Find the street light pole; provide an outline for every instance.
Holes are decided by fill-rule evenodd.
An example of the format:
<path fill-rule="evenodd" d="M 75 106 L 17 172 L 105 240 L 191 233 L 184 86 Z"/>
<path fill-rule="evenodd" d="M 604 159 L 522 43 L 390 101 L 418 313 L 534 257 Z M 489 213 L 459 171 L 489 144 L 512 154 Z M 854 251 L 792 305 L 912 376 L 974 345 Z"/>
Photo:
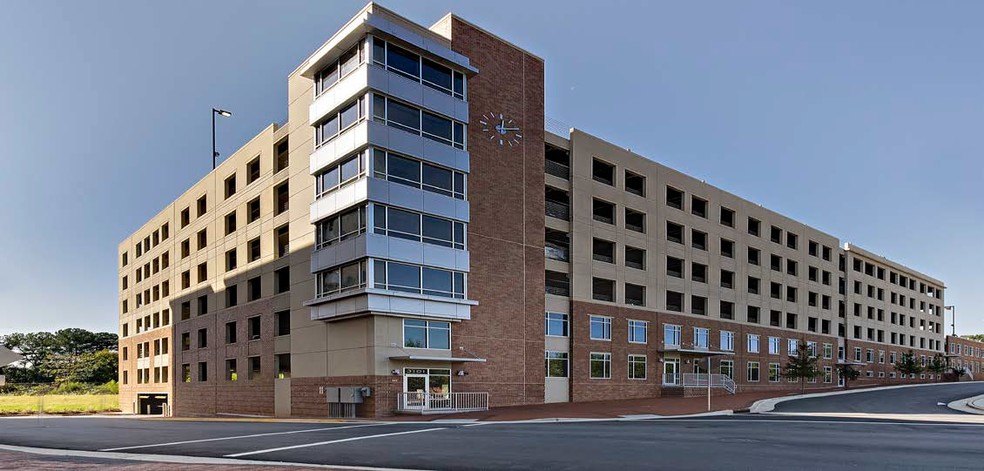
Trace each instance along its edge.
<path fill-rule="evenodd" d="M 219 154 L 216 149 L 216 122 L 215 118 L 216 114 L 220 115 L 224 117 L 229 117 L 233 114 L 228 111 L 220 109 L 212 108 L 212 113 L 211 117 L 212 123 L 212 151 L 213 171 L 217 165 L 217 158 Z"/>

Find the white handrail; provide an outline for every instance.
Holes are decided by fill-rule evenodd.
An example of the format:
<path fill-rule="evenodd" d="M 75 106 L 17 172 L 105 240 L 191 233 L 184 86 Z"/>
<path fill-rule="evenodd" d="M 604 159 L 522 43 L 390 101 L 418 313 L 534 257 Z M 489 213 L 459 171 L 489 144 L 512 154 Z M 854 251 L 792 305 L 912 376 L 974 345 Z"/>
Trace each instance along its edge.
<path fill-rule="evenodd" d="M 488 411 L 489 395 L 485 392 L 426 393 L 422 392 L 402 392 L 397 394 L 397 410 L 417 412 L 432 411 L 458 412 L 467 411 Z"/>
<path fill-rule="evenodd" d="M 721 388 L 726 390 L 730 393 L 734 394 L 736 390 L 736 385 L 733 379 L 723 374 L 689 373 L 683 373 L 683 386 L 690 388 L 700 387 L 707 388 L 709 382 L 711 388 Z"/>

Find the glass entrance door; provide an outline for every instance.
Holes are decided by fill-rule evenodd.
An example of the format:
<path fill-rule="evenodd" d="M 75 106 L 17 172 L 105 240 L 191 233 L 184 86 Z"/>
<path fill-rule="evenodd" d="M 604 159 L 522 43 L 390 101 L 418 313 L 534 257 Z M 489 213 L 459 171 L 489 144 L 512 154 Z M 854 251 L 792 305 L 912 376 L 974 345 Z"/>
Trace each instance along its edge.
<path fill-rule="evenodd" d="M 428 391 L 428 375 L 425 373 L 411 373 L 408 371 L 404 376 L 405 407 L 410 408 L 423 408 L 426 404 L 426 394 Z"/>
<path fill-rule="evenodd" d="M 672 359 L 666 358 L 664 361 L 663 384 L 674 386 L 679 385 L 680 361 L 679 359 Z"/>

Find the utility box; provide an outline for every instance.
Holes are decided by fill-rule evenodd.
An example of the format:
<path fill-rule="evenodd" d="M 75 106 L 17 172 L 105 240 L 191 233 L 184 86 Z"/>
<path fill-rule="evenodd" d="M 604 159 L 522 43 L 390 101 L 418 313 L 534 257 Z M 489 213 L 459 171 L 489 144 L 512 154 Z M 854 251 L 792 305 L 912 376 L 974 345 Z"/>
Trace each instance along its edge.
<path fill-rule="evenodd" d="M 371 395 L 369 387 L 349 387 L 325 387 L 324 390 L 329 407 L 329 416 L 335 418 L 352 418 L 356 416 L 357 405 L 363 403 L 363 397 Z"/>

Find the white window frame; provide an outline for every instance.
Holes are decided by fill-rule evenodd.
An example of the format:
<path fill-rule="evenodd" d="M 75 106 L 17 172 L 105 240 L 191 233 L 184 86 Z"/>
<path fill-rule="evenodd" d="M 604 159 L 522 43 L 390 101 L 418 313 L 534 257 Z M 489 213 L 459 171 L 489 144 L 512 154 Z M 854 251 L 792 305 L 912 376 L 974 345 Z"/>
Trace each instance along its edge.
<path fill-rule="evenodd" d="M 797 339 L 787 339 L 787 353 L 790 357 L 791 356 L 795 355 L 798 348 L 799 343 Z"/>
<path fill-rule="evenodd" d="M 730 379 L 734 379 L 734 360 L 721 360 L 719 367 L 720 373 L 730 378 Z M 725 372 L 727 366 L 730 370 L 730 374 Z"/>
<path fill-rule="evenodd" d="M 723 351 L 734 351 L 734 332 L 721 330 L 720 333 L 720 349 Z"/>
<path fill-rule="evenodd" d="M 756 361 L 748 361 L 746 364 L 746 378 L 747 382 L 757 383 L 760 382 L 761 376 L 761 367 L 760 362 Z M 756 376 L 755 380 L 751 379 L 751 373 L 753 364 L 756 372 Z"/>
<path fill-rule="evenodd" d="M 705 349 L 709 349 L 709 328 L 695 327 L 693 329 L 693 342 L 694 348 Z M 699 344 L 702 337 L 703 339 L 703 345 Z"/>
<path fill-rule="evenodd" d="M 777 355 L 781 354 L 780 338 L 773 336 L 769 336 L 769 344 L 768 349 L 769 347 L 768 353 L 771 355 Z"/>
<path fill-rule="evenodd" d="M 545 364 L 546 368 L 545 377 L 550 378 L 569 378 L 570 374 L 570 367 L 569 352 L 545 351 Z M 550 369 L 548 364 L 552 361 L 563 361 L 565 364 L 565 376 L 549 376 Z M 551 354 L 557 355 L 559 356 L 551 359 Z M 562 354 L 562 358 L 558 357 Z"/>
<path fill-rule="evenodd" d="M 589 338 L 592 340 L 606 341 L 611 342 L 611 336 L 612 318 L 607 316 L 591 315 L 589 317 Z M 606 337 L 594 337 L 594 326 L 597 321 L 603 328 L 602 334 Z"/>
<path fill-rule="evenodd" d="M 611 379 L 611 352 L 590 352 L 589 357 L 589 375 L 590 379 Z M 606 376 L 594 376 L 592 365 L 596 361 L 601 361 L 604 367 L 603 372 Z M 596 354 L 600 358 L 595 358 Z"/>
<path fill-rule="evenodd" d="M 646 380 L 648 377 L 648 360 L 646 355 L 630 354 L 627 359 L 628 369 L 627 375 L 629 380 Z M 633 366 L 640 363 L 639 358 L 641 358 L 641 363 L 643 366 L 643 377 L 634 377 L 634 370 Z"/>
<path fill-rule="evenodd" d="M 664 346 L 672 346 L 679 347 L 681 341 L 682 329 L 680 325 L 664 324 Z M 675 342 L 671 343 L 672 338 L 668 338 L 667 334 L 673 334 L 670 336 L 675 337 Z"/>
<path fill-rule="evenodd" d="M 823 383 L 828 384 L 832 383 L 833 375 L 833 371 L 832 367 L 828 366 L 824 366 L 823 369 L 824 378 Z"/>
<path fill-rule="evenodd" d="M 644 344 L 648 343 L 648 321 L 629 319 L 628 322 L 628 342 L 635 344 Z M 636 330 L 641 327 L 642 331 L 642 339 L 640 340 L 635 336 Z"/>
<path fill-rule="evenodd" d="M 771 362 L 769 364 L 769 377 L 768 382 L 773 383 L 778 383 L 782 381 L 781 363 Z M 773 370 L 775 370 L 775 379 L 773 379 Z"/>
<path fill-rule="evenodd" d="M 747 353 L 760 353 L 760 336 L 756 334 L 747 334 L 746 343 L 746 347 Z"/>
<path fill-rule="evenodd" d="M 565 313 L 551 312 L 547 311 L 545 314 L 544 321 L 545 319 L 545 336 L 563 338 L 569 337 L 569 315 Z M 564 335 L 553 335 L 548 333 L 549 331 L 548 327 L 551 322 L 558 322 L 562 323 Z M 551 318 L 551 316 L 563 316 L 559 319 L 555 318 Z"/>
<path fill-rule="evenodd" d="M 832 343 L 825 343 L 827 342 L 823 343 L 823 354 L 824 352 L 823 358 L 826 359 L 832 359 L 833 355 L 833 347 Z"/>

